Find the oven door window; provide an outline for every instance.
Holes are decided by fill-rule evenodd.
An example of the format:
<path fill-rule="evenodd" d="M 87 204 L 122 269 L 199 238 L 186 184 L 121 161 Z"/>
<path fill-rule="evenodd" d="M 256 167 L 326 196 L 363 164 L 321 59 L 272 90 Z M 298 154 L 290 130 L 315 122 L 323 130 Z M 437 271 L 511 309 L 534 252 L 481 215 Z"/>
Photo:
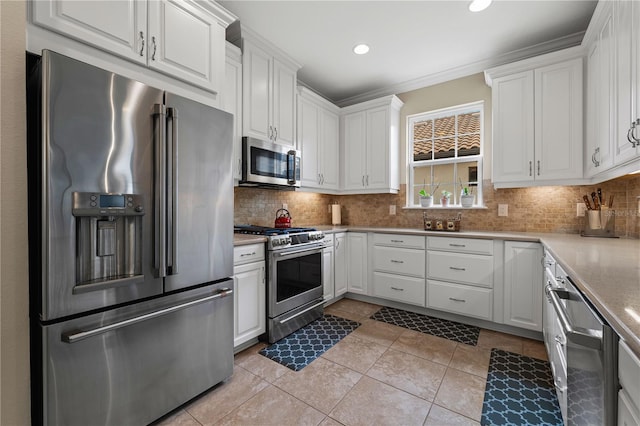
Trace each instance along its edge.
<path fill-rule="evenodd" d="M 251 163 L 251 174 L 267 177 L 272 177 L 284 179 L 288 179 L 288 159 L 286 154 L 267 150 L 256 147 L 251 147 L 250 153 Z"/>
<path fill-rule="evenodd" d="M 321 253 L 314 253 L 308 255 L 282 260 L 277 263 L 277 278 L 276 299 L 278 303 L 287 300 L 311 290 L 316 289 L 322 285 L 322 257 Z"/>

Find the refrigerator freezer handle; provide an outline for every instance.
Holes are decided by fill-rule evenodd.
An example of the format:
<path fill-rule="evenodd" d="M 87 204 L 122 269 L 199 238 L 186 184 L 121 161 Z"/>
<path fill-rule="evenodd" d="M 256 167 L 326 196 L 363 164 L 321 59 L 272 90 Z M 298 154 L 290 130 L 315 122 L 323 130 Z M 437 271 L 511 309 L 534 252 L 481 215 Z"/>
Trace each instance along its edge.
<path fill-rule="evenodd" d="M 172 130 L 167 134 L 170 138 L 167 142 L 167 172 L 169 175 L 167 178 L 168 191 L 167 189 L 167 209 L 168 213 L 167 232 L 167 257 L 168 275 L 174 275 L 178 273 L 177 256 L 177 230 L 178 198 L 177 194 L 178 186 L 178 127 L 179 123 L 178 116 L 178 108 L 167 108 L 167 114 L 168 124 Z"/>
<path fill-rule="evenodd" d="M 154 252 L 154 267 L 158 277 L 166 277 L 166 181 L 166 127 L 167 123 L 166 118 L 166 109 L 164 105 L 160 104 L 155 104 L 153 113 L 154 137 L 153 143 L 154 149 Z"/>

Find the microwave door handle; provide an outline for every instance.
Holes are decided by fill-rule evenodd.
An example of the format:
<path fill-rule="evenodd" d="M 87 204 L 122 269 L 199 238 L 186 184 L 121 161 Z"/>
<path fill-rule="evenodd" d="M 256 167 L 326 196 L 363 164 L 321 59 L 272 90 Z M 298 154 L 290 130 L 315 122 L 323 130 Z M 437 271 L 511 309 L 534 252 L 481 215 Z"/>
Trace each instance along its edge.
<path fill-rule="evenodd" d="M 596 330 L 590 330 L 574 327 L 571 323 L 567 314 L 560 300 L 561 299 L 569 300 L 569 292 L 561 289 L 547 287 L 547 293 L 550 298 L 553 308 L 557 315 L 563 331 L 567 339 L 579 346 L 600 350 L 603 344 L 602 339 L 602 333 Z M 582 300 L 578 303 L 584 303 Z"/>
<path fill-rule="evenodd" d="M 297 173 L 296 166 L 296 151 L 292 150 L 287 152 L 287 180 L 288 184 L 294 185 L 296 182 L 296 177 Z"/>
<path fill-rule="evenodd" d="M 174 275 L 178 273 L 177 256 L 177 224 L 178 202 L 177 190 L 178 186 L 178 127 L 179 123 L 178 116 L 178 111 L 175 107 L 167 108 L 167 122 L 170 127 L 170 131 L 166 133 L 168 137 L 167 144 L 167 186 L 168 184 L 167 193 L 167 250 L 167 275 Z"/>
<path fill-rule="evenodd" d="M 154 222 L 154 268 L 158 277 L 166 277 L 166 255 L 165 251 L 166 245 L 166 107 L 161 104 L 155 104 L 153 113 L 154 129 L 153 141 L 154 149 Z"/>

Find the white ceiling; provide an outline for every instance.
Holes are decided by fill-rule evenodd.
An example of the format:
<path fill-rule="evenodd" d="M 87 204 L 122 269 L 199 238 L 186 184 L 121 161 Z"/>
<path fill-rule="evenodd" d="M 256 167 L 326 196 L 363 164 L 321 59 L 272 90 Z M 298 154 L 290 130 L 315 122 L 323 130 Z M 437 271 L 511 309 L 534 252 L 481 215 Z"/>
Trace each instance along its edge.
<path fill-rule="evenodd" d="M 230 0 L 218 2 L 237 16 L 242 24 L 281 49 L 302 66 L 298 73 L 298 81 L 342 106 L 383 95 L 411 90 L 479 72 L 489 67 L 580 43 L 597 2 L 589 0 L 496 0 L 484 12 L 474 13 L 468 10 L 469 1 L 455 0 L 405 1 L 321 1 L 305 0 L 271 1 Z M 359 43 L 368 43 L 372 50 L 364 56 L 354 55 L 351 48 Z"/>

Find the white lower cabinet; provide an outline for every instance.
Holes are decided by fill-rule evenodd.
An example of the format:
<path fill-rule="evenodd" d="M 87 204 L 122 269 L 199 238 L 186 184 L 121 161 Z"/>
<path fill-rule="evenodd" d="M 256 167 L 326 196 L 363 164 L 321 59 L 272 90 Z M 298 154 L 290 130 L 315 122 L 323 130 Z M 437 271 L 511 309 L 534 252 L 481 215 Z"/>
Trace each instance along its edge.
<path fill-rule="evenodd" d="M 335 289 L 334 252 L 334 239 L 332 234 L 325 234 L 325 238 L 324 241 L 326 245 L 322 253 L 322 264 L 323 296 L 325 302 L 334 298 Z"/>
<path fill-rule="evenodd" d="M 367 233 L 348 232 L 347 237 L 347 288 L 349 292 L 368 295 L 368 258 Z"/>
<path fill-rule="evenodd" d="M 430 308 L 490 320 L 493 316 L 493 294 L 494 272 L 493 241 L 461 238 L 443 237 L 427 237 L 427 286 L 426 305 Z"/>
<path fill-rule="evenodd" d="M 347 292 L 347 234 L 344 232 L 334 234 L 334 297 L 337 297 Z"/>
<path fill-rule="evenodd" d="M 618 375 L 621 388 L 618 394 L 618 426 L 640 426 L 640 360 L 623 341 L 619 342 L 618 365 Z"/>
<path fill-rule="evenodd" d="M 518 327 L 542 332 L 543 302 L 543 271 L 541 267 L 541 261 L 543 252 L 542 247 L 539 243 L 506 241 L 505 246 L 504 281 L 504 323 Z"/>
<path fill-rule="evenodd" d="M 234 288 L 234 347 L 238 347 L 239 345 L 259 336 L 266 331 L 266 282 L 264 248 L 263 243 L 254 245 L 240 246 L 234 248 Z"/>
<path fill-rule="evenodd" d="M 424 278 L 419 278 L 402 276 L 380 272 L 373 272 L 373 296 L 402 302 L 420 306 L 425 306 L 425 282 Z"/>

